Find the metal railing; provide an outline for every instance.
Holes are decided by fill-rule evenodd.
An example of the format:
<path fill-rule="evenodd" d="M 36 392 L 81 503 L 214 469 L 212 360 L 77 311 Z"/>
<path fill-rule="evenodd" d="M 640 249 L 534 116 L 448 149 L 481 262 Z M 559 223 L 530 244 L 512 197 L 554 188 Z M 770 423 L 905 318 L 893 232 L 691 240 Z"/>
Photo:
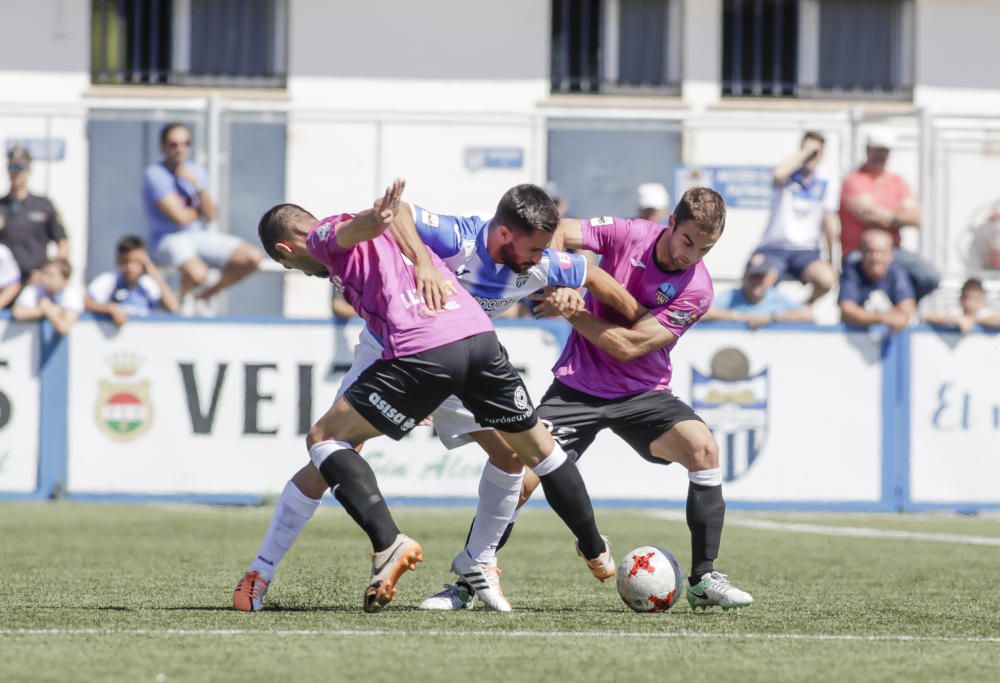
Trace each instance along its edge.
<path fill-rule="evenodd" d="M 94 84 L 127 84 L 244 87 L 284 87 L 286 78 L 287 0 L 92 0 L 91 64 L 92 80 Z"/>

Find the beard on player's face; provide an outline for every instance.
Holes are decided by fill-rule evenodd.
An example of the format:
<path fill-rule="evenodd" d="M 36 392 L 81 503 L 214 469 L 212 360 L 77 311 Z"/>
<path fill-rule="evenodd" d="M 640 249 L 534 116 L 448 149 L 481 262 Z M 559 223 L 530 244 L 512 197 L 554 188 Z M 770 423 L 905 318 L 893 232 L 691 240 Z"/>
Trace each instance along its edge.
<path fill-rule="evenodd" d="M 500 245 L 500 253 L 501 263 L 517 273 L 523 273 L 530 269 L 535 263 L 531 261 L 519 261 L 513 242 Z"/>

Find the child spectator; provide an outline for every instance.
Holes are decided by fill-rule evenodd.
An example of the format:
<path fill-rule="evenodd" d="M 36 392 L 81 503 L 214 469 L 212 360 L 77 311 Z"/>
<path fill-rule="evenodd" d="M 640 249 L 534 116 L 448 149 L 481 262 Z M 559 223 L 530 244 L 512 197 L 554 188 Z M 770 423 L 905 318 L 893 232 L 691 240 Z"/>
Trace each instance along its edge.
<path fill-rule="evenodd" d="M 89 285 L 85 302 L 86 310 L 96 314 L 108 315 L 119 328 L 132 316 L 145 316 L 160 307 L 174 314 L 178 309 L 178 301 L 163 276 L 151 260 L 140 237 L 126 235 L 119 240 L 116 246 L 117 272 L 110 271 L 98 275 Z"/>
<path fill-rule="evenodd" d="M 77 289 L 68 285 L 72 270 L 68 260 L 57 258 L 46 261 L 40 269 L 37 281 L 25 285 L 13 305 L 13 316 L 15 320 L 25 321 L 47 319 L 60 335 L 66 335 L 83 310 L 83 297 Z"/>
<path fill-rule="evenodd" d="M 931 313 L 925 316 L 925 322 L 932 325 L 951 326 L 957 327 L 963 336 L 974 330 L 977 324 L 986 327 L 1000 327 L 1000 313 L 992 312 L 985 306 L 985 291 L 981 280 L 972 278 L 966 281 L 962 287 L 959 300 L 961 312 L 956 314 Z"/>

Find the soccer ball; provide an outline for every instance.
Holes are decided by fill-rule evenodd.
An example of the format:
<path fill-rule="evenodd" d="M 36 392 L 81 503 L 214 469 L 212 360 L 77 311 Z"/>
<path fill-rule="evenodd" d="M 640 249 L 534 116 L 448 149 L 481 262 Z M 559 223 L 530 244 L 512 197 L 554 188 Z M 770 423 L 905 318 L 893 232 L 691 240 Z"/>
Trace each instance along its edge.
<path fill-rule="evenodd" d="M 641 546 L 627 553 L 618 566 L 616 574 L 616 581 L 619 594 L 627 606 L 636 612 L 649 612 L 666 611 L 678 601 L 682 590 L 683 578 L 677 559 L 667 550 L 652 546 Z"/>

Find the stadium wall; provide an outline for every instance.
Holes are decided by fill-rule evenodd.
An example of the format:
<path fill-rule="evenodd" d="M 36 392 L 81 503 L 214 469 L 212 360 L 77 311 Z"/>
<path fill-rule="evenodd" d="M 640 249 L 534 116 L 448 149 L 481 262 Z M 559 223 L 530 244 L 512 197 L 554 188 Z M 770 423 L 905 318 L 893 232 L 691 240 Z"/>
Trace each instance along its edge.
<path fill-rule="evenodd" d="M 132 321 L 122 330 L 89 317 L 79 323 L 68 338 L 57 337 L 47 325 L 0 322 L 0 498 L 207 502 L 249 504 L 275 494 L 304 460 L 303 436 L 315 417 L 329 405 L 349 364 L 360 324 L 235 318 L 214 320 L 157 317 Z M 1000 474 L 1000 399 L 991 362 L 997 336 L 979 333 L 964 338 L 922 327 L 886 338 L 882 332 L 787 324 L 752 332 L 732 323 L 701 323 L 674 355 L 674 391 L 695 407 L 718 438 L 729 504 L 748 509 L 889 510 L 999 508 L 1000 496 L 992 485 Z M 471 504 L 484 459 L 474 444 L 447 453 L 426 426 L 398 445 L 383 437 L 364 448 L 388 498 L 422 504 Z M 616 437 L 602 432 L 580 464 L 597 505 L 683 506 L 688 482 L 682 468 L 648 465 Z M 567 331 L 564 325 L 500 321 L 500 335 L 536 400 L 543 394 Z"/>

